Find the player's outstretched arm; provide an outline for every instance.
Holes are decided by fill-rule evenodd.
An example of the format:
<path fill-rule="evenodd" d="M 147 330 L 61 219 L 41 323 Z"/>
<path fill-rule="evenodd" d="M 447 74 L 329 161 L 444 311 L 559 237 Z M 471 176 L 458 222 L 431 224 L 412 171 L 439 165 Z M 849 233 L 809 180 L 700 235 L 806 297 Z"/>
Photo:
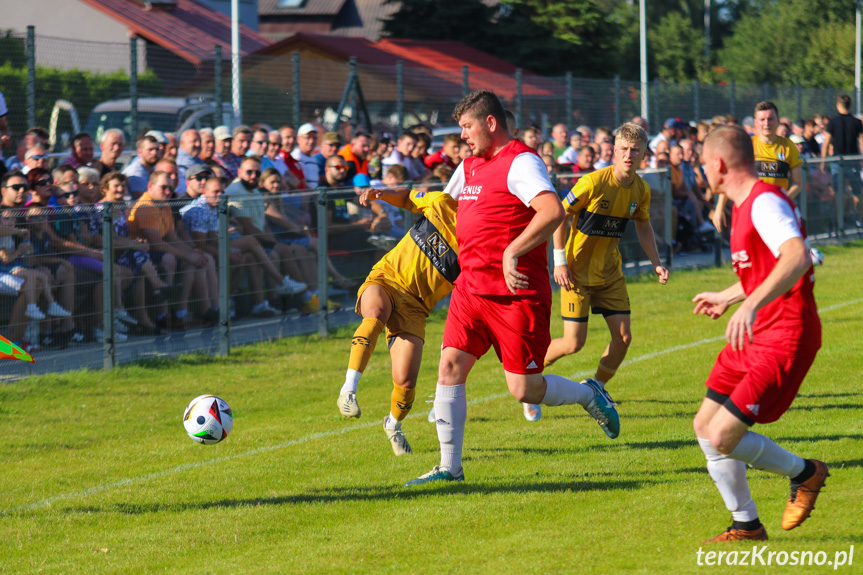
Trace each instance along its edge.
<path fill-rule="evenodd" d="M 697 294 L 692 300 L 696 305 L 693 311 L 694 314 L 699 314 L 706 315 L 712 319 L 716 319 L 722 316 L 729 307 L 745 299 L 745 293 L 740 282 L 737 283 L 727 288 L 721 292 L 704 292 Z"/>
<path fill-rule="evenodd" d="M 520 257 L 549 239 L 554 231 L 564 219 L 565 213 L 562 204 L 554 191 L 545 191 L 534 197 L 529 206 L 536 212 L 530 222 L 520 235 L 509 244 L 503 254 L 502 265 L 504 278 L 511 293 L 515 295 L 517 289 L 527 289 L 529 285 L 527 276 L 517 271 L 517 262 Z"/>
<path fill-rule="evenodd" d="M 781 295 L 789 291 L 796 283 L 812 266 L 810 251 L 801 237 L 795 237 L 784 242 L 779 248 L 779 255 L 775 267 L 760 285 L 747 296 L 740 308 L 730 318 L 726 331 L 726 338 L 731 345 L 733 349 L 742 349 L 744 337 L 748 336 L 748 340 L 752 344 L 753 334 L 753 326 L 756 317 L 757 311 Z"/>
<path fill-rule="evenodd" d="M 381 189 L 365 188 L 359 195 L 359 201 L 362 206 L 366 207 L 370 207 L 373 200 L 380 200 L 400 208 L 408 208 L 407 203 L 409 196 L 410 190 L 406 188 L 390 189 Z"/>
<path fill-rule="evenodd" d="M 649 220 L 635 220 L 635 225 L 638 238 L 643 249 L 654 267 L 654 270 L 659 279 L 659 283 L 663 285 L 667 283 L 669 275 L 669 270 L 662 265 L 658 253 L 655 239 L 655 235 L 651 226 Z"/>

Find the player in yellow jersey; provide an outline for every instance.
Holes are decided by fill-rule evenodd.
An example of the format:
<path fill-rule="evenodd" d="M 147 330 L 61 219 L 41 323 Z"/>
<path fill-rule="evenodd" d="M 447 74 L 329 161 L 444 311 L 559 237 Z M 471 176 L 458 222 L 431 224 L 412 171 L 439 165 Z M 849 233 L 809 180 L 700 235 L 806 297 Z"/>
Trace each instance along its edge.
<path fill-rule="evenodd" d="M 611 333 L 611 340 L 601 358 L 595 377 L 582 382 L 604 391 L 605 385 L 613 376 L 625 357 L 631 341 L 630 320 L 630 303 L 621 266 L 621 258 L 617 246 L 630 219 L 634 221 L 639 241 L 652 264 L 661 284 L 666 284 L 669 273 L 660 261 L 653 231 L 649 221 L 650 187 L 636 172 L 647 149 L 647 134 L 640 126 L 626 122 L 618 129 L 614 144 L 613 165 L 582 176 L 563 202 L 568 217 L 554 233 L 554 278 L 561 287 L 561 311 L 564 322 L 564 337 L 552 340 L 545 357 L 545 366 L 550 365 L 562 357 L 579 351 L 586 341 L 589 312 L 603 315 Z M 572 229 L 567 241 L 567 230 L 572 217 Z"/>
<path fill-rule="evenodd" d="M 370 359 L 379 336 L 386 326 L 392 365 L 393 388 L 390 413 L 384 421 L 384 428 L 396 455 L 411 454 L 411 448 L 401 429 L 401 423 L 408 414 L 414 401 L 416 380 L 419 372 L 425 335 L 426 320 L 438 301 L 450 293 L 459 271 L 455 231 L 457 200 L 442 192 L 400 189 L 369 190 L 361 194 L 360 201 L 365 206 L 372 200 L 380 200 L 422 215 L 400 242 L 376 264 L 359 290 L 356 311 L 364 318 L 353 337 L 346 379 L 337 402 L 340 413 L 345 417 L 359 418 L 361 413 L 356 396 L 358 382 Z"/>
<path fill-rule="evenodd" d="M 771 101 L 762 101 L 755 105 L 754 116 L 755 135 L 751 136 L 755 157 L 755 163 L 759 178 L 766 183 L 777 185 L 792 199 L 800 194 L 802 181 L 801 168 L 803 163 L 795 144 L 788 139 L 777 135 L 776 131 L 779 124 L 778 107 Z M 728 198 L 720 193 L 717 197 L 717 202 L 713 218 L 714 225 L 720 230 L 725 221 L 725 206 Z"/>

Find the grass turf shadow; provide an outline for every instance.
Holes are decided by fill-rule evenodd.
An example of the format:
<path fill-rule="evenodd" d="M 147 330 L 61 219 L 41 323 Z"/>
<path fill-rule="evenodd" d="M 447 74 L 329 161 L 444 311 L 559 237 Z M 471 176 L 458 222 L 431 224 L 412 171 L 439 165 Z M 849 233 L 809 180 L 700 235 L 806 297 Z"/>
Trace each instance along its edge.
<path fill-rule="evenodd" d="M 104 506 L 73 507 L 66 509 L 65 513 L 118 513 L 130 515 L 164 512 L 178 512 L 247 507 L 290 505 L 303 505 L 327 503 L 342 503 L 350 501 L 365 501 L 407 500 L 437 495 L 487 495 L 497 493 L 551 493 L 563 491 L 588 492 L 595 491 L 631 491 L 656 484 L 651 481 L 592 481 L 574 480 L 511 484 L 477 483 L 452 483 L 413 487 L 392 486 L 336 488 L 291 495 L 242 499 L 229 499 L 209 502 L 193 501 L 170 503 L 120 503 Z"/>

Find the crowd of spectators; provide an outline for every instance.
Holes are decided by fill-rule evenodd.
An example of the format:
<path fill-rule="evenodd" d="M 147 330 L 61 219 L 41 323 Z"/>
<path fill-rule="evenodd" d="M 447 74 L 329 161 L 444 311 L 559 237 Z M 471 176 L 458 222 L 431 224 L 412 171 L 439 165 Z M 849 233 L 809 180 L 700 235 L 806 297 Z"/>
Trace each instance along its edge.
<path fill-rule="evenodd" d="M 34 126 L 20 136 L 13 154 L 0 164 L 3 173 L 0 224 L 0 301 L 7 336 L 28 349 L 102 340 L 103 274 L 107 262 L 114 274 L 115 341 L 137 334 L 163 334 L 192 325 L 215 325 L 219 320 L 219 204 L 222 194 L 228 197 L 231 314 L 269 317 L 293 307 L 306 314 L 339 305 L 319 300 L 317 210 L 324 209 L 328 232 L 327 277 L 337 291 L 356 287 L 355 279 L 339 270 L 365 249 L 370 264 L 399 241 L 410 226 L 402 211 L 380 202 L 361 208 L 353 196 L 364 187 L 443 186 L 472 149 L 457 133 L 447 134 L 433 149 L 430 129 L 421 123 L 399 134 L 374 134 L 346 126 L 339 131 L 325 131 L 316 123 L 275 128 L 265 125 L 189 129 L 175 135 L 148 129 L 134 143 L 134 153 L 124 153 L 130 143 L 121 129 L 106 130 L 98 141 L 85 132 L 73 136 L 68 157 L 51 159 L 47 132 Z M 720 116 L 691 125 L 670 117 L 651 140 L 642 168 L 661 168 L 671 175 L 673 250 L 695 250 L 731 217 L 709 190 L 700 161 L 701 143 L 713 127 L 738 122 L 731 116 Z M 545 141 L 540 126 L 515 127 L 515 118 L 508 113 L 509 130 L 542 158 L 562 196 L 580 176 L 612 164 L 614 134 L 609 127 L 553 125 Z M 818 158 L 837 153 L 858 153 L 856 125 L 842 123 L 850 104 L 840 98 L 838 120 L 819 116 L 795 122 L 780 117 L 776 133 L 791 140 L 802 158 Z M 807 171 L 807 191 L 819 202 L 831 207 L 836 197 L 837 173 L 817 166 Z M 847 211 L 855 220 L 860 187 L 860 168 L 849 167 L 842 175 L 850 186 Z M 314 194 L 305 193 L 318 188 L 342 188 L 321 209 Z M 103 262 L 103 234 L 111 233 L 114 249 L 113 261 Z M 113 206 L 110 232 L 102 224 L 106 204 Z M 645 175 L 652 187 L 661 186 L 658 172 Z M 749 116 L 740 124 L 754 134 L 754 123 Z M 11 145 L 4 123 L 0 124 L 0 135 Z M 643 117 L 631 120 L 649 130 Z M 245 303 L 234 306 L 235 295 Z M 654 214 L 664 207 L 654 203 Z"/>

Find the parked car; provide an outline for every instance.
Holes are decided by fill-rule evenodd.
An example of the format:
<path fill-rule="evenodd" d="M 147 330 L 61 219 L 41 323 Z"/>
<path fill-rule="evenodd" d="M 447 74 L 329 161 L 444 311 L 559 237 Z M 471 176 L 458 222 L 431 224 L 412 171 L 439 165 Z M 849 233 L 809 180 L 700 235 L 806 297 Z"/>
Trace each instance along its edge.
<path fill-rule="evenodd" d="M 233 112 L 230 102 L 222 102 L 222 114 L 217 114 L 217 103 L 211 95 L 196 95 L 187 97 L 146 97 L 138 98 L 138 119 L 137 134 L 132 133 L 131 98 L 122 98 L 100 103 L 92 111 L 85 126 L 85 131 L 91 134 L 97 144 L 106 130 L 118 127 L 124 131 L 129 142 L 135 142 L 138 135 L 154 129 L 162 131 L 179 133 L 189 128 L 215 127 L 231 120 Z"/>

